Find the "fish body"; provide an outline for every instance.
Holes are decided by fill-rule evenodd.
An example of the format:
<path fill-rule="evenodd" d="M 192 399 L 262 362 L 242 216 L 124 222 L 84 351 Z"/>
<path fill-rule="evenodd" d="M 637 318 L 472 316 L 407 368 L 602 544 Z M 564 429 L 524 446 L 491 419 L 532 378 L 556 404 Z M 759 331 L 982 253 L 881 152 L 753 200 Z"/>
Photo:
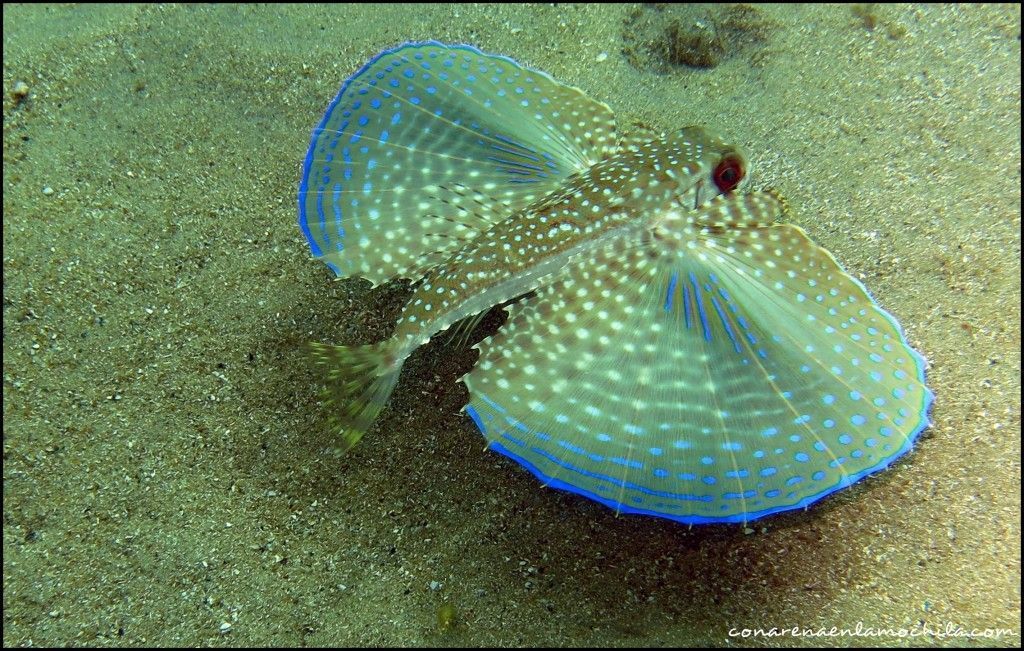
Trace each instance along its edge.
<path fill-rule="evenodd" d="M 638 240 L 654 228 L 658 214 L 701 205 L 704 198 L 722 193 L 712 178 L 714 168 L 724 160 L 736 160 L 740 168 L 746 164 L 738 150 L 700 128 L 691 127 L 666 137 L 644 142 L 630 149 L 615 153 L 570 178 L 555 191 L 487 228 L 457 249 L 445 261 L 427 271 L 398 321 L 395 337 L 400 343 L 402 359 L 433 336 L 463 319 L 536 289 L 574 257 L 590 255 L 601 243 L 618 237 Z"/>
<path fill-rule="evenodd" d="M 544 484 L 575 492 L 623 512 L 653 515 L 687 523 L 744 522 L 809 504 L 886 466 L 908 450 L 927 422 L 932 397 L 924 382 L 924 361 L 906 342 L 897 322 L 800 229 L 781 223 L 786 204 L 771 192 L 740 193 L 749 165 L 739 149 L 695 126 L 664 135 L 620 135 L 609 107 L 541 73 L 470 47 L 427 42 L 384 51 L 347 81 L 313 135 L 299 191 L 299 224 L 314 254 L 340 276 L 359 275 L 378 283 L 402 276 L 416 283 L 390 340 L 356 347 L 315 344 L 314 349 L 328 376 L 334 423 L 345 446 L 355 445 L 384 407 L 407 356 L 432 337 L 510 300 L 508 322 L 479 345 L 481 360 L 464 378 L 472 396 L 465 410 L 492 447 L 531 470 Z"/>

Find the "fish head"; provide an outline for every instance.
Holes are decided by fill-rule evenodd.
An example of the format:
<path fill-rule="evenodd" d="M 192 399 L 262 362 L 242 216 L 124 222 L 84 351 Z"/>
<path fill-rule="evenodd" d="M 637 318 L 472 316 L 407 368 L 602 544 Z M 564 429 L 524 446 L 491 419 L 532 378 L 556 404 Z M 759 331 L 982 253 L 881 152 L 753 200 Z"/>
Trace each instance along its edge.
<path fill-rule="evenodd" d="M 666 137 L 667 150 L 676 154 L 668 161 L 675 164 L 678 183 L 675 199 L 683 208 L 696 209 L 716 197 L 733 192 L 744 185 L 749 176 L 749 165 L 746 157 L 739 148 L 726 142 L 713 132 L 698 126 L 691 126 L 679 130 Z"/>

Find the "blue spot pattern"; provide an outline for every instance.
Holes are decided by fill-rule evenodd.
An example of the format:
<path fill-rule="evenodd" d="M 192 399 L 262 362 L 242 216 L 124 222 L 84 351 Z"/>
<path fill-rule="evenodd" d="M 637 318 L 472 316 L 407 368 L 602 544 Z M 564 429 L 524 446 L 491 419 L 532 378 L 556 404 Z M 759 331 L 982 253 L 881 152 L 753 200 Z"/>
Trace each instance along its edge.
<path fill-rule="evenodd" d="M 298 223 L 312 253 L 340 276 L 358 275 L 377 282 L 400 276 L 473 233 L 460 225 L 467 205 L 492 224 L 525 205 L 531 197 L 555 189 L 568 176 L 587 167 L 614 147 L 614 117 L 606 106 L 588 99 L 579 90 L 560 84 L 542 72 L 530 70 L 505 57 L 485 54 L 470 46 L 426 42 L 411 43 L 380 53 L 345 82 L 312 135 L 303 168 L 298 197 Z M 590 126 L 586 138 L 568 128 L 556 115 L 580 110 Z"/>
<path fill-rule="evenodd" d="M 832 257 L 793 226 L 767 225 L 760 237 L 780 240 L 772 265 L 757 257 L 665 259 L 662 283 L 639 282 L 642 275 L 608 276 L 599 270 L 636 266 L 647 254 L 624 245 L 624 253 L 606 252 L 565 271 L 565 285 L 553 284 L 511 308 L 510 319 L 496 335 L 481 344 L 481 362 L 465 377 L 472 396 L 466 411 L 494 449 L 524 465 L 546 485 L 577 493 L 624 513 L 653 515 L 685 523 L 748 522 L 776 513 L 803 508 L 882 469 L 910 450 L 927 423 L 933 396 L 924 383 L 925 361 L 907 342 L 896 320 L 876 304 L 862 284 L 844 273 Z M 570 301 L 579 292 L 583 296 L 605 295 L 589 311 Z M 605 348 L 579 347 L 579 330 L 587 331 L 587 342 L 604 334 Z M 540 379 L 515 370 L 542 368 Z M 589 363 L 579 362 L 585 350 L 595 354 Z M 615 309 L 623 322 L 609 329 Z M 561 436 L 573 445 L 549 445 Z"/>

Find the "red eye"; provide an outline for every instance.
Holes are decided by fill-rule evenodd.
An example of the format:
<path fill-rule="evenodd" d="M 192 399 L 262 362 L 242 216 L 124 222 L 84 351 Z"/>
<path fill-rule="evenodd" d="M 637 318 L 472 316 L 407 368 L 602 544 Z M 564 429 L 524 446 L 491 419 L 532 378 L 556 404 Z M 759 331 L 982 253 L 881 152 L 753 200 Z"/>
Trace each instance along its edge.
<path fill-rule="evenodd" d="M 713 173 L 713 181 L 722 193 L 727 193 L 735 189 L 743 179 L 745 172 L 742 159 L 738 156 L 734 155 L 728 155 L 721 160 L 716 167 Z"/>

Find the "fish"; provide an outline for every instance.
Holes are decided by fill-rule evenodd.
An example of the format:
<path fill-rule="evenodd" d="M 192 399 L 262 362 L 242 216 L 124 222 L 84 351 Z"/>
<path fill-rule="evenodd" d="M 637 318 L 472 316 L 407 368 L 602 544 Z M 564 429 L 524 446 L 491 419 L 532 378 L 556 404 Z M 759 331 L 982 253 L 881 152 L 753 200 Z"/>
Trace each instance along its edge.
<path fill-rule="evenodd" d="M 356 347 L 313 343 L 314 359 L 325 375 L 330 418 L 344 450 L 359 442 L 390 399 L 406 358 L 440 333 L 469 329 L 494 306 L 504 306 L 509 318 L 496 333 L 475 345 L 480 359 L 463 378 L 471 397 L 463 411 L 482 433 L 489 448 L 515 460 L 547 486 L 581 495 L 622 513 L 655 516 L 686 524 L 743 523 L 802 508 L 887 467 L 910 450 L 927 424 L 933 394 L 925 384 L 925 359 L 910 346 L 898 322 L 804 230 L 788 223 L 790 207 L 775 191 L 749 189 L 750 165 L 745 152 L 704 127 L 689 126 L 662 133 L 645 127 L 621 132 L 610 107 L 542 72 L 471 46 L 425 41 L 384 50 L 346 80 L 312 134 L 298 191 L 298 224 L 313 254 L 338 277 L 361 277 L 377 284 L 404 277 L 415 284 L 390 339 Z"/>

